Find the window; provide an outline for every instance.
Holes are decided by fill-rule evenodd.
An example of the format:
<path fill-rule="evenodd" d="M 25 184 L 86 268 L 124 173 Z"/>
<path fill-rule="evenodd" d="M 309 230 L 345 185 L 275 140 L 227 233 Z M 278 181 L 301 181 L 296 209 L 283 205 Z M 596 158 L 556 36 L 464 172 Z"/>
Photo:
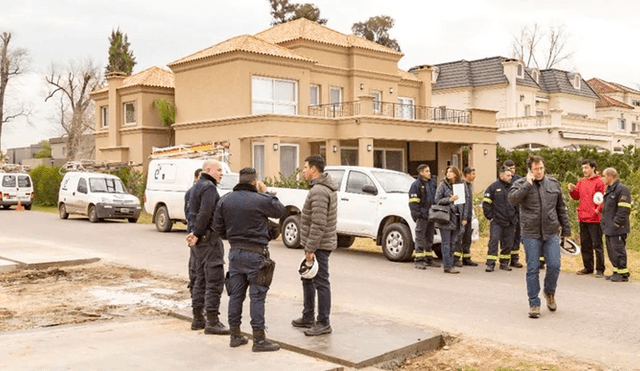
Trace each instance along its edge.
<path fill-rule="evenodd" d="M 631 130 L 633 132 L 637 132 L 638 130 L 638 124 L 636 123 L 632 123 Z"/>
<path fill-rule="evenodd" d="M 87 182 L 85 178 L 79 178 L 77 189 L 78 192 L 86 194 L 88 191 L 87 186 Z"/>
<path fill-rule="evenodd" d="M 320 104 L 320 89 L 319 85 L 315 85 L 314 84 L 310 85 L 310 92 L 309 105 L 311 106 L 315 106 Z"/>
<path fill-rule="evenodd" d="M 379 168 L 394 170 L 402 172 L 404 171 L 404 153 L 402 149 L 376 149 L 374 152 L 374 167 Z"/>
<path fill-rule="evenodd" d="M 640 107 L 640 101 L 636 100 L 633 100 L 632 103 L 632 105 L 636 107 Z"/>
<path fill-rule="evenodd" d="M 31 187 L 31 180 L 29 176 L 23 175 L 19 175 L 18 178 L 18 187 Z"/>
<path fill-rule="evenodd" d="M 135 125 L 136 123 L 136 107 L 135 102 L 126 102 L 128 103 L 124 103 L 124 121 L 125 125 Z"/>
<path fill-rule="evenodd" d="M 330 90 L 330 103 L 334 104 L 338 104 L 342 102 L 342 88 L 340 87 L 331 87 Z"/>
<path fill-rule="evenodd" d="M 5 187 L 16 187 L 16 180 L 15 176 L 11 175 L 5 175 L 3 178 L 2 186 Z"/>
<path fill-rule="evenodd" d="M 297 81 L 258 77 L 252 77 L 252 108 L 253 114 L 275 113 L 280 114 L 288 114 L 295 115 L 297 112 Z"/>
<path fill-rule="evenodd" d="M 109 116 L 108 106 L 102 106 L 101 109 L 101 124 L 103 128 L 108 127 L 109 125 Z"/>
<path fill-rule="evenodd" d="M 622 131 L 624 131 L 626 127 L 626 119 L 622 118 L 619 118 L 617 122 L 617 130 Z"/>
<path fill-rule="evenodd" d="M 331 177 L 331 178 L 336 185 L 340 187 L 342 183 L 342 179 L 344 176 L 345 171 L 343 170 L 326 170 L 326 171 Z"/>
<path fill-rule="evenodd" d="M 381 109 L 381 102 L 382 92 L 380 91 L 372 91 L 371 94 L 372 97 L 373 95 L 373 112 L 376 113 L 380 113 Z"/>
<path fill-rule="evenodd" d="M 517 71 L 517 77 L 521 78 L 525 77 L 523 75 L 523 66 L 522 64 L 518 64 Z"/>
<path fill-rule="evenodd" d="M 580 75 L 577 75 L 573 78 L 575 79 L 574 84 L 575 89 L 579 90 L 580 88 L 581 90 L 581 79 Z"/>
<path fill-rule="evenodd" d="M 532 73 L 532 77 L 535 82 L 537 83 L 539 82 L 538 78 L 539 76 L 537 71 L 533 71 Z"/>
<path fill-rule="evenodd" d="M 531 112 L 531 106 L 529 105 L 525 105 L 524 116 L 530 116 Z"/>
<path fill-rule="evenodd" d="M 371 179 L 365 174 L 357 171 L 351 171 L 349 174 L 346 186 L 346 192 L 351 193 L 362 194 L 366 194 L 362 190 L 363 185 L 368 185 L 375 186 Z"/>
<path fill-rule="evenodd" d="M 342 147 L 340 151 L 341 153 L 341 165 L 346 166 L 358 166 L 358 159 L 359 157 L 357 148 L 348 148 Z"/>
<path fill-rule="evenodd" d="M 298 153 L 298 144 L 285 144 L 281 143 L 279 147 L 280 149 L 280 171 L 285 177 L 289 177 L 297 170 L 299 166 L 298 161 L 299 158 Z"/>
<path fill-rule="evenodd" d="M 258 180 L 264 180 L 264 163 L 265 155 L 264 151 L 265 151 L 264 143 L 253 143 L 253 166 L 256 171 Z"/>
<path fill-rule="evenodd" d="M 536 112 L 536 116 L 544 116 L 545 112 L 541 110 L 537 110 Z"/>
<path fill-rule="evenodd" d="M 398 97 L 397 101 L 398 103 L 398 107 L 396 111 L 396 117 L 407 119 L 415 119 L 415 107 L 413 98 L 403 97 Z"/>

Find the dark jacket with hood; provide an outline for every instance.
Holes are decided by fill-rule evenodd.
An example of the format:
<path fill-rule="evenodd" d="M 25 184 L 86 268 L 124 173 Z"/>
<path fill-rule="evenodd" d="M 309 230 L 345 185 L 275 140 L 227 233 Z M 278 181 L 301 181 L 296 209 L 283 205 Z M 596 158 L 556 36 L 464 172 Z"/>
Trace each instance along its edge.
<path fill-rule="evenodd" d="M 412 219 L 417 222 L 418 219 L 428 219 L 429 210 L 434 201 L 436 190 L 435 180 L 433 179 L 424 180 L 420 174 L 417 180 L 412 183 L 409 190 L 409 206 Z"/>

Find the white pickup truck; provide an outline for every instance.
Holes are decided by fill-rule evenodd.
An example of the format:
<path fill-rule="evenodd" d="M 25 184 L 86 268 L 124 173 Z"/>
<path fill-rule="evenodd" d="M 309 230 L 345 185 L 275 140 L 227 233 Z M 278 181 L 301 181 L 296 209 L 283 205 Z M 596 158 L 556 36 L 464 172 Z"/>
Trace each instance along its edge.
<path fill-rule="evenodd" d="M 353 166 L 327 166 L 325 170 L 339 186 L 338 193 L 338 216 L 337 221 L 338 247 L 349 247 L 353 244 L 355 237 L 370 237 L 381 247 L 384 254 L 390 261 L 411 261 L 414 248 L 415 222 L 411 218 L 408 203 L 408 190 L 415 179 L 405 173 L 384 169 Z M 280 220 L 281 233 L 283 242 L 288 248 L 300 248 L 299 228 L 301 211 L 308 191 L 300 189 L 269 188 L 286 207 L 287 212 Z M 478 239 L 478 222 L 475 216 L 472 223 L 473 229 L 473 241 Z M 440 237 L 437 231 L 434 240 L 434 250 L 440 256 Z"/>

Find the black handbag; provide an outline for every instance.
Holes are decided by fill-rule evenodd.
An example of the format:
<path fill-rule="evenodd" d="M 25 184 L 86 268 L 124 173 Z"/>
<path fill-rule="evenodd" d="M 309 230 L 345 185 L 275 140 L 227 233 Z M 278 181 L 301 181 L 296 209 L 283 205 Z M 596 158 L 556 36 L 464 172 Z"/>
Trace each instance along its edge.
<path fill-rule="evenodd" d="M 430 207 L 429 212 L 428 221 L 431 222 L 443 224 L 449 223 L 450 219 L 449 212 L 450 214 L 450 210 L 449 206 L 435 204 Z"/>

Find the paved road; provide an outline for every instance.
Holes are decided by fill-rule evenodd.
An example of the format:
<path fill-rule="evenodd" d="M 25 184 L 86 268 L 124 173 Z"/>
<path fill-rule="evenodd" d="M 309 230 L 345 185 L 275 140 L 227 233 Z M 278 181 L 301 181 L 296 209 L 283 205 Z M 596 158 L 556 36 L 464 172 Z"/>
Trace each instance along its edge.
<path fill-rule="evenodd" d="M 462 275 L 444 275 L 441 269 L 415 270 L 411 264 L 390 263 L 381 254 L 342 249 L 332 255 L 331 268 L 334 306 L 341 310 L 378 316 L 407 323 L 434 327 L 451 333 L 492 340 L 519 347 L 556 350 L 567 355 L 605 363 L 623 370 L 640 370 L 640 287 L 637 282 L 617 284 L 598 279 L 568 274 L 561 274 L 557 296 L 559 310 L 554 314 L 544 309 L 540 320 L 527 319 L 527 305 L 523 271 L 485 273 L 482 268 L 463 268 Z M 0 243 L 17 241 L 47 243 L 75 251 L 89 252 L 105 260 L 186 278 L 187 250 L 184 241 L 185 232 L 158 233 L 153 226 L 115 222 L 92 224 L 85 219 L 60 220 L 56 214 L 0 210 L 0 225 L 4 226 L 0 238 Z M 299 279 L 294 271 L 301 256 L 301 251 L 287 249 L 278 241 L 271 246 L 272 256 L 278 263 L 271 294 L 299 300 L 301 292 Z"/>

